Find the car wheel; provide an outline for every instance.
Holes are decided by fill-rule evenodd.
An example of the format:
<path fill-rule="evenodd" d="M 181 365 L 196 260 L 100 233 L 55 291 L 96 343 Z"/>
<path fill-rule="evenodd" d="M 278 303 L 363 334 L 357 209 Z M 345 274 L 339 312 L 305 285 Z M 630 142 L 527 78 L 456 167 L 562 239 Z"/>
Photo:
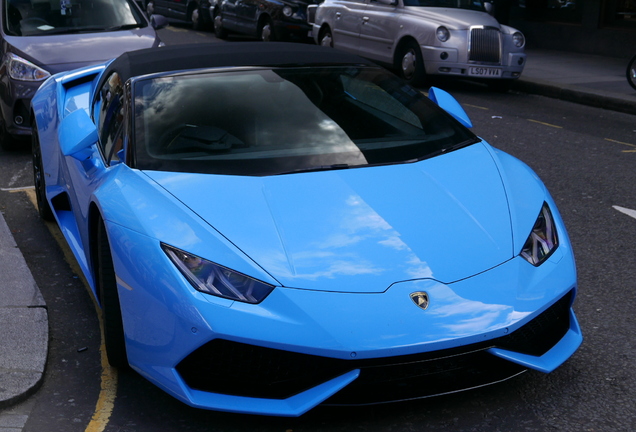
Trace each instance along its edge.
<path fill-rule="evenodd" d="M 192 29 L 197 31 L 203 29 L 203 24 L 200 15 L 198 7 L 197 7 L 192 10 L 191 16 L 192 28 Z"/>
<path fill-rule="evenodd" d="M 327 28 L 322 31 L 321 32 L 319 39 L 319 45 L 333 48 L 333 39 L 331 31 Z"/>
<path fill-rule="evenodd" d="M 626 74 L 628 82 L 635 90 L 636 88 L 636 55 L 632 57 L 632 58 L 628 64 Z"/>
<path fill-rule="evenodd" d="M 128 367 L 122 316 L 113 262 L 109 243 L 105 226 L 101 217 L 98 223 L 97 239 L 96 255 L 97 253 L 96 278 L 97 288 L 99 293 L 102 311 L 104 339 L 108 361 L 111 366 L 119 368 L 124 368 Z"/>
<path fill-rule="evenodd" d="M 39 137 L 35 126 L 32 131 L 32 162 L 36 199 L 39 214 L 41 218 L 47 221 L 52 221 L 54 217 L 52 210 L 46 198 L 45 189 L 46 191 L 46 186 L 44 170 L 42 161 L 41 148 L 39 141 Z"/>
<path fill-rule="evenodd" d="M 400 76 L 413 86 L 420 86 L 424 84 L 426 75 L 421 50 L 415 41 L 408 41 L 403 47 L 398 58 L 399 64 L 398 64 Z"/>
<path fill-rule="evenodd" d="M 217 11 L 216 11 L 214 15 L 214 32 L 216 37 L 220 39 L 226 39 L 228 35 L 228 32 L 223 28 L 221 12 Z"/>
<path fill-rule="evenodd" d="M 154 12 L 154 2 L 152 1 L 148 1 L 146 5 L 146 12 L 148 17 L 150 17 Z"/>
<path fill-rule="evenodd" d="M 266 42 L 273 41 L 277 41 L 278 37 L 275 30 L 270 18 L 266 17 L 263 20 L 261 25 L 259 29 L 259 40 Z"/>

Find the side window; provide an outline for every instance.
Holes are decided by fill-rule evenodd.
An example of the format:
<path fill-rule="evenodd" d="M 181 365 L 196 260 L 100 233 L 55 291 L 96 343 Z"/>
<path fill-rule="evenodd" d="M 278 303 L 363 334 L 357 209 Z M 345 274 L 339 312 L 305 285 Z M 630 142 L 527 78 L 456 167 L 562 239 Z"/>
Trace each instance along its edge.
<path fill-rule="evenodd" d="M 117 152 L 123 148 L 124 126 L 124 86 L 117 72 L 113 72 L 108 78 L 100 90 L 95 108 L 99 107 L 98 111 L 94 112 L 94 116 L 97 117 L 97 124 L 102 153 L 108 165 L 113 159 L 117 160 Z"/>

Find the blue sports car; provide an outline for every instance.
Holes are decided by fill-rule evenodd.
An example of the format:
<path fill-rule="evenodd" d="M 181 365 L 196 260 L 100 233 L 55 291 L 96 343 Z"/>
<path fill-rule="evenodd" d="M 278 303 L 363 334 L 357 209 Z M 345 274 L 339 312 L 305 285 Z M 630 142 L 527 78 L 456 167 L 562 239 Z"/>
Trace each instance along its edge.
<path fill-rule="evenodd" d="M 583 340 L 572 306 L 577 288 L 575 262 L 565 226 L 547 189 L 528 166 L 472 134 L 467 114 L 448 93 L 432 87 L 427 96 L 367 60 L 329 48 L 299 44 L 247 42 L 174 47 L 125 53 L 109 63 L 54 75 L 45 82 L 33 99 L 33 166 L 40 216 L 57 222 L 103 310 L 107 355 L 112 366 L 130 367 L 178 399 L 196 408 L 295 417 L 320 404 L 370 404 L 427 397 L 478 387 L 511 378 L 528 369 L 551 372 L 572 355 Z"/>

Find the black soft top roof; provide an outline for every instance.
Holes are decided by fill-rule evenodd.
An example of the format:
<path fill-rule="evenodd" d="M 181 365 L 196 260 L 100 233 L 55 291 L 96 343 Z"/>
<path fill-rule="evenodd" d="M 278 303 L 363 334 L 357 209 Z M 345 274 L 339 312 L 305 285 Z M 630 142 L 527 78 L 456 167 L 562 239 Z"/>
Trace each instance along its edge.
<path fill-rule="evenodd" d="M 214 43 L 177 45 L 126 52 L 114 60 L 107 68 L 102 77 L 102 82 L 114 69 L 118 72 L 123 82 L 132 77 L 155 73 L 221 67 L 242 66 L 266 66 L 270 67 L 285 66 L 312 66 L 342 64 L 364 64 L 371 65 L 372 63 L 360 57 L 331 48 L 307 44 L 276 42 L 227 42 L 225 43 Z"/>

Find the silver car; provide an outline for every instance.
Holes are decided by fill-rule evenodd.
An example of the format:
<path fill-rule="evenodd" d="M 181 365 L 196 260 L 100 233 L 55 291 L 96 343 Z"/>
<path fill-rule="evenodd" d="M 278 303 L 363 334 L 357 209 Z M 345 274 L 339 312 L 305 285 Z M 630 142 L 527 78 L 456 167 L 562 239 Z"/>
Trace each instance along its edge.
<path fill-rule="evenodd" d="M 507 90 L 514 79 L 519 78 L 524 68 L 526 56 L 524 52 L 525 39 L 522 33 L 511 27 L 502 25 L 490 14 L 491 4 L 480 0 L 326 0 L 310 12 L 309 19 L 312 24 L 312 35 L 316 43 L 337 48 L 357 54 L 396 69 L 411 85 L 422 85 L 428 75 L 484 79 L 490 86 L 499 90 Z"/>

